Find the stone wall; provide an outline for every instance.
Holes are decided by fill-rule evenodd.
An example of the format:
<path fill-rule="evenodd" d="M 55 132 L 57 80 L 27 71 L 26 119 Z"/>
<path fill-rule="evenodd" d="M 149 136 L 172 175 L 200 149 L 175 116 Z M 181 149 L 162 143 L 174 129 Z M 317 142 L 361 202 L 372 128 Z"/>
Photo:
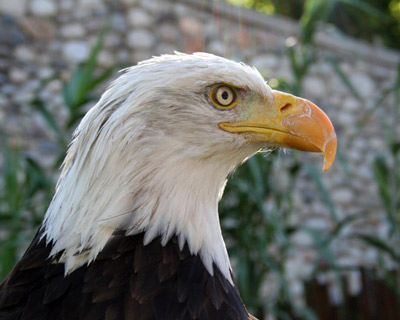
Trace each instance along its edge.
<path fill-rule="evenodd" d="M 58 0 L 0 0 L 0 121 L 1 133 L 6 133 L 12 143 L 18 144 L 42 163 L 49 165 L 53 163 L 55 154 L 55 138 L 47 128 L 41 116 L 33 111 L 31 100 L 37 92 L 49 108 L 57 113 L 59 122 L 64 124 L 66 116 L 60 93 L 63 78 L 68 79 L 74 66 L 87 57 L 102 28 L 110 21 L 110 30 L 106 36 L 104 48 L 99 57 L 100 66 L 104 68 L 116 65 L 126 66 L 158 54 L 171 53 L 175 50 L 184 52 L 205 51 L 254 64 L 268 80 L 276 78 L 292 79 L 290 65 L 285 52 L 287 43 L 298 33 L 297 24 L 293 21 L 260 14 L 228 5 L 221 1 L 193 0 Z M 312 67 L 304 82 L 304 95 L 322 107 L 332 119 L 337 131 L 342 154 L 348 161 L 348 171 L 337 161 L 332 170 L 323 176 L 323 181 L 329 190 L 337 208 L 337 217 L 342 218 L 355 213 L 364 213 L 366 218 L 343 231 L 344 235 L 334 247 L 339 263 L 343 265 L 375 265 L 377 254 L 372 248 L 365 248 L 359 243 L 349 243 L 344 238 L 356 228 L 373 234 L 386 233 L 380 202 L 372 176 L 371 163 L 377 152 L 385 152 L 384 136 L 379 116 L 385 113 L 385 104 L 372 115 L 368 126 L 361 132 L 357 132 L 355 124 L 372 104 L 379 91 L 394 81 L 396 65 L 400 58 L 400 54 L 343 37 L 338 38 L 326 31 L 319 31 L 316 38 L 320 58 Z M 295 205 L 297 213 L 293 219 L 294 225 L 304 224 L 323 232 L 332 228 L 329 210 L 320 200 L 315 186 L 304 172 L 298 183 Z M 298 249 L 286 266 L 293 276 L 294 282 L 306 276 L 316 252 L 309 248 L 312 241 L 306 233 L 298 232 L 293 236 Z M 362 99 L 356 99 L 333 70 L 327 59 L 327 55 L 333 56 L 358 90 Z M 310 161 L 322 166 L 320 155 L 301 155 L 302 161 Z M 283 178 L 278 183 L 286 183 Z"/>

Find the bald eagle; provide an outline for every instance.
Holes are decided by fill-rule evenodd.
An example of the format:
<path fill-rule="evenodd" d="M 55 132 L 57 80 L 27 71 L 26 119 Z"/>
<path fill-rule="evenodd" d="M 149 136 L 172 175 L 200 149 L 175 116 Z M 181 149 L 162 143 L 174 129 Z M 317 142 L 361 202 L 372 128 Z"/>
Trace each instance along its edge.
<path fill-rule="evenodd" d="M 229 173 L 259 150 L 268 147 L 285 147 L 325 154 L 325 171 L 332 165 L 336 150 L 336 136 L 329 118 L 311 102 L 270 88 L 255 68 L 206 53 L 176 54 L 151 58 L 127 69 L 105 92 L 99 101 L 85 116 L 76 130 L 64 163 L 54 196 L 39 230 L 21 260 L 0 285 L 0 319 L 253 319 L 244 306 L 233 280 L 228 254 L 222 237 L 217 208 Z"/>

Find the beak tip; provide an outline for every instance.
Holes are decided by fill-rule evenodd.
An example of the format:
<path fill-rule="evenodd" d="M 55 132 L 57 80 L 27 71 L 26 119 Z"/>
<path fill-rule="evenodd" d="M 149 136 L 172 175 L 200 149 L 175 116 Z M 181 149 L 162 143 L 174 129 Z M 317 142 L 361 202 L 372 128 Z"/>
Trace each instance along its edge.
<path fill-rule="evenodd" d="M 324 166 L 323 170 L 326 171 L 328 171 L 331 167 L 334 161 L 336 153 L 337 147 L 337 140 L 336 135 L 334 138 L 329 141 L 326 145 L 324 152 Z"/>

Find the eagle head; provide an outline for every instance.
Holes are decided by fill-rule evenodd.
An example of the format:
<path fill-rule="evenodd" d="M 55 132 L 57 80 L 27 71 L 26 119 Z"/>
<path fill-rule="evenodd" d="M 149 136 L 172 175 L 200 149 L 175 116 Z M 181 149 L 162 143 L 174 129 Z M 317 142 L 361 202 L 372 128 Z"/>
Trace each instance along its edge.
<path fill-rule="evenodd" d="M 124 70 L 83 119 L 76 131 L 65 161 L 55 195 L 47 212 L 43 226 L 45 238 L 53 243 L 52 254 L 61 253 L 60 261 L 65 262 L 66 274 L 93 260 L 117 231 L 123 230 L 127 235 L 145 233 L 144 240 L 145 244 L 160 236 L 165 245 L 173 235 L 177 235 L 181 248 L 186 242 L 192 254 L 199 254 L 207 270 L 212 274 L 215 265 L 230 280 L 230 267 L 218 220 L 218 201 L 222 195 L 228 174 L 249 157 L 262 148 L 283 147 L 323 153 L 325 157 L 324 170 L 328 170 L 334 160 L 336 149 L 336 136 L 330 120 L 319 108 L 309 101 L 271 89 L 256 69 L 227 59 L 204 53 L 189 54 L 176 54 L 152 58 Z"/>

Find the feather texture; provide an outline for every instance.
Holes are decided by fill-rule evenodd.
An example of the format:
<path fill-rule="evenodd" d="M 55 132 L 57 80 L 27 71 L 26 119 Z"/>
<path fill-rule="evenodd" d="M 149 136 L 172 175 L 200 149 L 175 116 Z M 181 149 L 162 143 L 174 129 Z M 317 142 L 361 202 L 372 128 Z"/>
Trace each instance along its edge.
<path fill-rule="evenodd" d="M 147 245 L 143 245 L 144 234 L 128 236 L 121 232 L 114 235 L 92 264 L 82 266 L 66 276 L 64 275 L 63 264 L 58 263 L 53 259 L 42 259 L 51 253 L 52 243 L 46 245 L 39 232 L 22 259 L 0 286 L 0 320 L 23 319 L 61 320 L 80 319 L 92 320 L 99 319 L 109 320 L 118 319 L 140 320 L 145 319 L 170 320 L 187 319 L 249 319 L 249 315 L 244 306 L 237 291 L 215 266 L 213 277 L 206 269 L 199 256 L 190 253 L 187 244 L 180 250 L 177 236 L 172 237 L 165 246 L 161 246 L 161 238 L 157 237 Z"/>
<path fill-rule="evenodd" d="M 181 245 L 187 244 L 191 253 L 199 255 L 211 276 L 215 264 L 226 278 L 230 278 L 230 263 L 219 225 L 218 202 L 222 195 L 227 176 L 242 162 L 261 148 L 259 144 L 249 142 L 245 137 L 220 130 L 218 123 L 235 120 L 243 111 L 246 115 L 247 103 L 259 104 L 272 99 L 273 93 L 257 70 L 246 65 L 209 54 L 201 53 L 190 55 L 183 54 L 167 55 L 153 58 L 125 70 L 104 93 L 96 105 L 85 115 L 75 133 L 63 165 L 63 169 L 55 193 L 44 220 L 44 231 L 47 240 L 53 242 L 51 255 L 59 254 L 59 261 L 65 263 L 66 274 L 96 259 L 116 230 L 126 230 L 131 235 L 145 232 L 144 243 L 149 243 L 156 237 L 161 236 L 161 243 L 165 245 L 173 235 L 177 236 Z M 229 112 L 216 108 L 210 100 L 210 87 L 221 82 L 230 84 L 240 89 L 246 99 Z"/>

